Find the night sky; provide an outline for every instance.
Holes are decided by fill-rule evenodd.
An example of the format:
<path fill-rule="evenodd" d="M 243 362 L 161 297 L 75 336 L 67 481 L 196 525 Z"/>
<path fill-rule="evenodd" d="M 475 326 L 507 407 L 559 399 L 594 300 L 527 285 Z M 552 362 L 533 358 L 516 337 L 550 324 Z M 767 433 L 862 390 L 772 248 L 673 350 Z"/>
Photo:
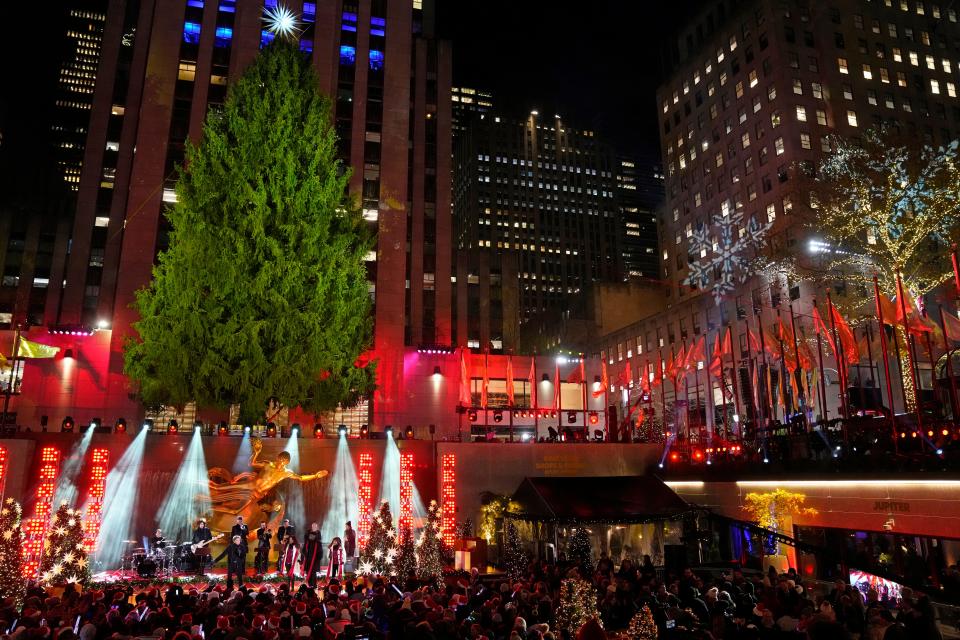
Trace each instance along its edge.
<path fill-rule="evenodd" d="M 490 0 L 482 2 L 439 0 L 438 34 L 454 44 L 454 83 L 492 90 L 497 111 L 524 114 L 535 107 L 542 113 L 558 113 L 574 127 L 593 128 L 624 151 L 659 153 L 655 92 L 662 76 L 661 51 L 680 23 L 705 2 L 701 0 L 642 1 L 534 2 L 523 0 Z"/>

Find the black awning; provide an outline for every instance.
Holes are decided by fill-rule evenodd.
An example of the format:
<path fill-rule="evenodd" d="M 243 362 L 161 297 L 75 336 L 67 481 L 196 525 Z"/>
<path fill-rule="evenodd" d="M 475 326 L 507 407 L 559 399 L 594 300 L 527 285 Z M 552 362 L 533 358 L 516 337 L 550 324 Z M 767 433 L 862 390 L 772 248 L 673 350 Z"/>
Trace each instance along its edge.
<path fill-rule="evenodd" d="M 526 477 L 513 495 L 513 501 L 520 505 L 516 513 L 510 513 L 508 517 L 529 521 L 549 521 L 561 523 L 634 523 L 673 519 L 695 509 L 659 479 L 653 476 L 602 477 Z"/>

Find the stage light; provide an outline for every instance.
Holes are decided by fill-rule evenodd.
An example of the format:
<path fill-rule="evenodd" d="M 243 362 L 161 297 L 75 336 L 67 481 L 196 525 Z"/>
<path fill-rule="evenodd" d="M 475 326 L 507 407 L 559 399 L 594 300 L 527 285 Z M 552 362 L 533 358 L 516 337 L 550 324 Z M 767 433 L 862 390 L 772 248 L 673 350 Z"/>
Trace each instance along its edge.
<path fill-rule="evenodd" d="M 63 420 L 61 424 L 61 432 L 67 432 L 72 433 L 74 429 L 74 422 L 72 416 L 66 416 Z"/>
<path fill-rule="evenodd" d="M 114 431 L 116 433 L 126 433 L 127 425 L 125 418 L 121 417 L 117 419 L 115 424 Z"/>
<path fill-rule="evenodd" d="M 384 432 L 385 434 L 388 438 L 392 438 L 393 436 L 393 426 L 391 425 L 386 425 Z"/>
<path fill-rule="evenodd" d="M 445 544 L 452 548 L 455 537 L 455 525 L 457 513 L 456 500 L 456 453 L 444 453 L 441 457 L 441 485 L 440 496 L 441 518 L 441 532 Z"/>
<path fill-rule="evenodd" d="M 203 426 L 204 426 L 203 422 L 199 420 L 195 420 L 193 426 L 195 431 L 198 430 L 202 430 Z"/>
<path fill-rule="evenodd" d="M 769 459 L 765 457 L 764 456 L 763 461 L 764 464 L 768 464 L 769 463 Z"/>
<path fill-rule="evenodd" d="M 549 374 L 547 373 L 543 373 L 542 376 L 542 382 L 546 382 L 549 383 L 550 381 Z"/>
<path fill-rule="evenodd" d="M 96 325 L 98 329 L 103 330 L 107 329 L 110 325 L 108 320 L 102 318 L 98 320 Z"/>
<path fill-rule="evenodd" d="M 914 431 L 910 433 L 912 438 L 916 438 L 917 437 L 917 433 L 918 432 Z"/>
<path fill-rule="evenodd" d="M 675 462 L 679 460 L 679 456 L 677 452 L 672 452 L 670 455 L 670 461 Z"/>
<path fill-rule="evenodd" d="M 442 372 L 440 366 L 434 366 L 433 373 L 434 376 L 438 377 L 442 376 Z"/>
<path fill-rule="evenodd" d="M 528 442 L 531 438 L 531 434 L 528 432 L 523 432 L 521 435 L 521 441 L 524 442 Z"/>
<path fill-rule="evenodd" d="M 177 420 L 171 419 L 168 423 L 167 430 L 168 434 L 177 434 L 179 431 L 179 426 Z"/>
<path fill-rule="evenodd" d="M 250 425 L 244 427 L 244 433 L 248 434 L 251 433 L 252 429 Z"/>
<path fill-rule="evenodd" d="M 498 410 L 493 412 L 493 421 L 496 423 L 501 423 L 503 419 L 503 412 Z"/>
<path fill-rule="evenodd" d="M 658 467 L 662 469 L 663 467 L 664 469 L 664 465 L 661 461 L 659 464 L 658 462 Z"/>
<path fill-rule="evenodd" d="M 568 411 L 567 416 L 568 424 L 572 424 L 576 422 L 576 416 L 577 418 L 576 412 L 572 411 Z"/>
<path fill-rule="evenodd" d="M 939 448 L 937 449 L 936 450 L 936 455 L 938 455 L 938 456 L 943 454 L 943 450 Z"/>
<path fill-rule="evenodd" d="M 703 453 L 699 450 L 695 450 L 693 455 L 694 459 L 698 461 L 703 459 Z"/>
<path fill-rule="evenodd" d="M 100 426 L 101 422 L 100 418 L 96 417 L 89 422 L 88 429 L 91 430 L 96 431 Z"/>
<path fill-rule="evenodd" d="M 468 418 L 470 422 L 477 422 L 478 418 L 478 414 L 476 410 L 470 410 L 468 413 Z"/>
<path fill-rule="evenodd" d="M 130 443 L 121 457 L 107 475 L 103 502 L 101 530 L 97 560 L 101 563 L 103 571 L 119 568 L 124 553 L 125 541 L 130 539 L 136 518 L 134 512 L 137 501 L 142 464 L 148 430 L 143 428 Z"/>
<path fill-rule="evenodd" d="M 358 477 L 351 456 L 347 425 L 338 425 L 338 432 L 340 436 L 338 440 L 336 458 L 328 479 L 328 505 L 326 513 L 323 518 L 321 531 L 323 540 L 331 540 L 337 536 L 342 536 L 344 523 L 349 521 L 359 530 L 358 511 Z"/>
<path fill-rule="evenodd" d="M 189 539 L 195 522 L 208 509 L 210 498 L 209 493 L 208 470 L 204 454 L 201 431 L 194 430 L 188 447 L 160 508 L 157 519 L 158 525 L 166 535 L 174 540 Z"/>
<path fill-rule="evenodd" d="M 225 421 L 221 421 L 218 425 L 217 430 L 217 434 L 220 436 L 229 436 L 229 429 L 227 424 Z"/>
<path fill-rule="evenodd" d="M 266 432 L 268 437 L 273 437 L 273 438 L 277 437 L 278 431 L 275 423 L 271 422 L 266 425 Z"/>
<path fill-rule="evenodd" d="M 337 429 L 338 433 L 338 436 L 343 437 L 348 437 L 348 429 L 346 425 L 340 424 Z M 322 431 L 322 425 L 318 425 L 320 424 L 314 426 L 315 434 Z M 320 435 L 316 437 L 321 437 Z"/>
<path fill-rule="evenodd" d="M 368 438 L 369 434 L 369 428 L 367 424 L 362 424 L 360 430 L 360 436 L 363 440 L 364 439 Z"/>
<path fill-rule="evenodd" d="M 949 434 L 949 430 L 947 429 L 943 429 L 941 433 L 942 433 L 943 436 L 948 436 Z"/>
<path fill-rule="evenodd" d="M 379 494 L 376 504 L 389 503 L 391 512 L 396 519 L 400 514 L 401 504 L 401 455 L 396 441 L 392 436 L 392 426 L 387 425 L 385 431 L 388 435 L 381 468 Z"/>
<path fill-rule="evenodd" d="M 408 439 L 414 439 L 414 429 L 411 425 L 407 425 L 405 431 L 405 438 Z"/>
<path fill-rule="evenodd" d="M 357 525 L 358 548 L 363 548 L 366 544 L 370 529 L 372 506 L 372 478 L 373 456 L 368 452 L 361 452 L 359 458 L 359 462 L 357 478 L 359 483 L 357 495 L 358 527 Z"/>
<path fill-rule="evenodd" d="M 597 425 L 599 422 L 599 417 L 597 412 L 593 411 L 592 410 L 589 414 L 589 423 L 592 425 Z"/>
<path fill-rule="evenodd" d="M 934 431 L 932 430 L 928 430 L 927 435 L 927 436 L 932 438 L 934 434 Z"/>
<path fill-rule="evenodd" d="M 301 425 L 298 423 L 294 423 L 291 427 L 291 437 L 300 437 L 301 433 Z"/>

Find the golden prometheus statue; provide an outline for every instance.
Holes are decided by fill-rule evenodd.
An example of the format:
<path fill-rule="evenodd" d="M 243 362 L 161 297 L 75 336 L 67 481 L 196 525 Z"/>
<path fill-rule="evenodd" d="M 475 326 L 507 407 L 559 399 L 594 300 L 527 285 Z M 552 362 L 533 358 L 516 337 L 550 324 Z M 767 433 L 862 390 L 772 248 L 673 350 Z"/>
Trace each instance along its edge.
<path fill-rule="evenodd" d="M 287 451 L 280 451 L 272 462 L 258 460 L 263 448 L 263 441 L 258 438 L 251 442 L 252 453 L 249 464 L 252 470 L 234 475 L 224 468 L 213 468 L 208 471 L 210 497 L 212 514 L 209 528 L 220 531 L 230 531 L 237 516 L 243 516 L 251 536 L 255 535 L 255 528 L 264 521 L 275 531 L 278 524 L 284 519 L 285 504 L 275 488 L 284 480 L 307 482 L 327 476 L 328 472 L 324 469 L 312 474 L 298 474 L 289 469 L 290 455 Z M 307 523 L 295 523 L 301 530 Z"/>

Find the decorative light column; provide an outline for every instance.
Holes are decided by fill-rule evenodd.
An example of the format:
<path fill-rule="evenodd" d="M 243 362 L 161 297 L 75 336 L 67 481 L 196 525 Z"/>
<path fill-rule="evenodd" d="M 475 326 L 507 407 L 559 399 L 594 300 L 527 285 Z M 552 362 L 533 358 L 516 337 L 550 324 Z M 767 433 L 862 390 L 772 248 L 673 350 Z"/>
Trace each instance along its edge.
<path fill-rule="evenodd" d="M 35 577 L 42 557 L 44 541 L 49 524 L 53 499 L 60 470 L 61 454 L 58 448 L 51 446 L 46 446 L 41 449 L 41 465 L 38 475 L 39 484 L 36 491 L 36 500 L 34 516 L 24 522 L 22 528 L 24 536 L 23 556 L 24 562 L 23 566 L 25 575 L 29 578 Z"/>
<path fill-rule="evenodd" d="M 441 528 L 444 544 L 449 547 L 453 545 L 456 535 L 455 531 L 456 503 L 456 453 L 446 453 L 441 456 L 441 507 L 442 511 Z"/>

